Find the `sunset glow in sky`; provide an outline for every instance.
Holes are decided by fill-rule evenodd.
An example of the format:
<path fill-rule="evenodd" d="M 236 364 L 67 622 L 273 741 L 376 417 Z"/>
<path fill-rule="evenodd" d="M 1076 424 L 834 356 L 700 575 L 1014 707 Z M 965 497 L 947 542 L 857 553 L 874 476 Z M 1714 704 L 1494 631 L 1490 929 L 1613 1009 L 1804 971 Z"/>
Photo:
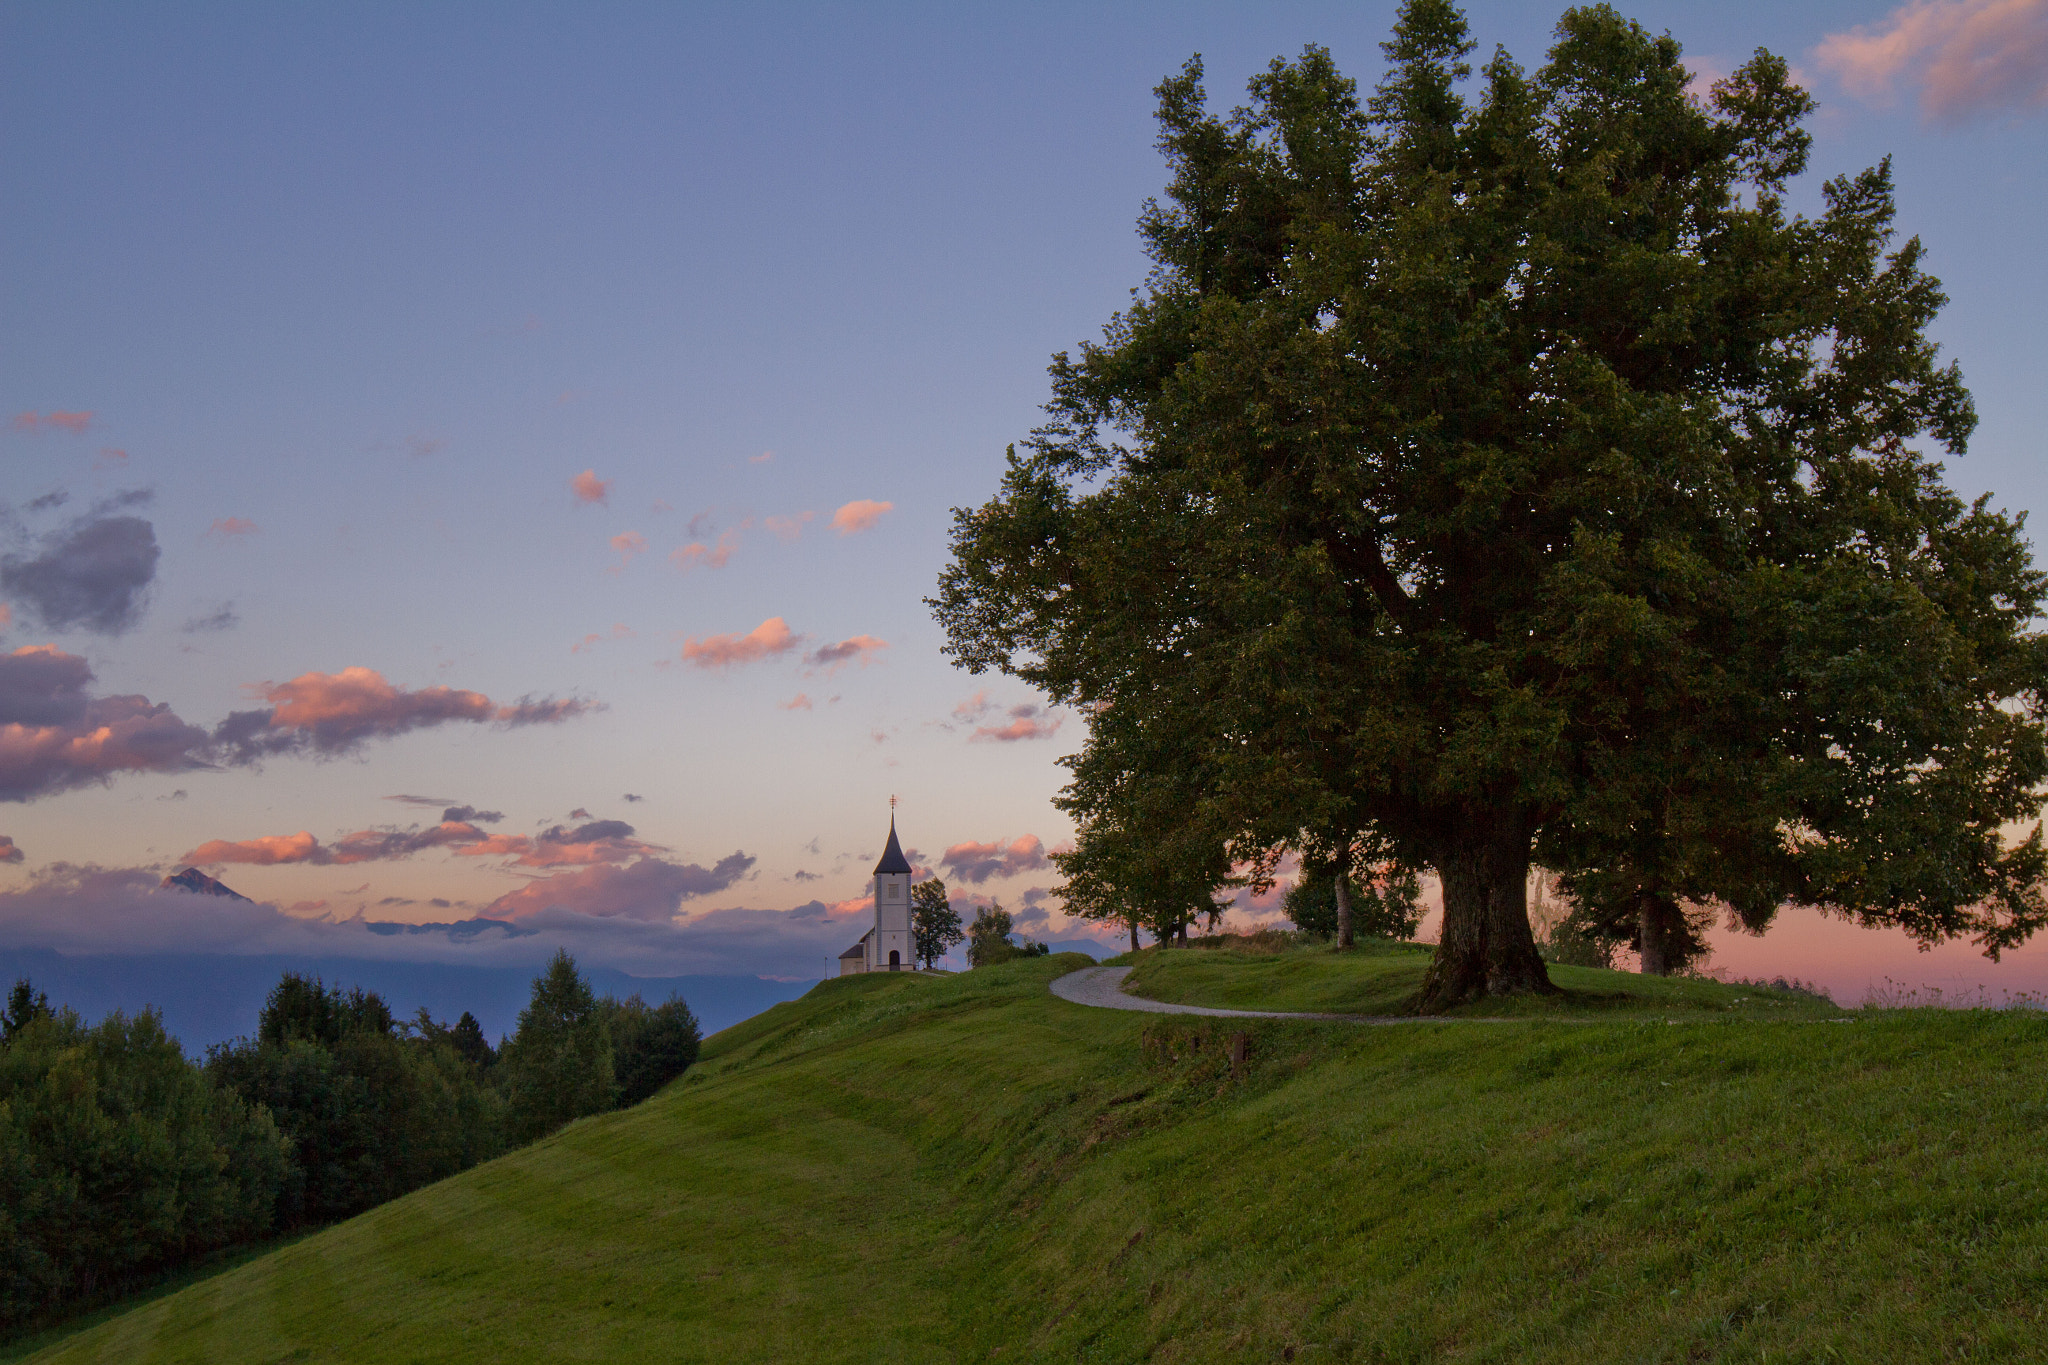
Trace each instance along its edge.
<path fill-rule="evenodd" d="M 812 974 L 855 937 L 894 794 L 905 850 L 961 892 L 1002 898 L 1033 936 L 1068 938 L 1047 853 L 1072 837 L 1050 801 L 1086 725 L 1009 680 L 954 671 L 924 601 L 945 561 L 950 512 L 993 493 L 1006 446 L 1036 425 L 1049 355 L 1095 335 L 1148 269 L 1132 224 L 1165 179 L 1153 143 L 1151 87 L 1199 50 L 1220 105 L 1271 59 L 1322 42 L 1365 87 L 1377 79 L 1392 3 L 1243 6 L 0 6 L 0 768 L 0 944 L 78 951 L 241 951 L 524 963 L 559 942 L 627 971 Z M 2048 175 L 2048 0 L 1920 0 L 1913 4 L 1624 4 L 1624 11 L 1679 38 L 1706 81 L 1766 46 L 1787 56 L 1821 102 L 1811 169 L 1792 197 L 1811 210 L 1822 180 L 1893 156 L 1904 230 L 1921 235 L 1952 300 L 1935 333 L 1973 388 L 1983 421 L 1951 482 L 2014 509 L 2048 507 L 2044 175 Z M 1723 964 L 1840 982 L 1883 977 L 2048 990 L 2048 944 L 1996 967 L 1792 916 L 1766 940 L 1726 945 Z M 1479 43 L 1539 64 L 1555 11 L 1501 2 L 1470 7 Z M 158 878 L 197 862 L 258 903 L 149 895 Z"/>

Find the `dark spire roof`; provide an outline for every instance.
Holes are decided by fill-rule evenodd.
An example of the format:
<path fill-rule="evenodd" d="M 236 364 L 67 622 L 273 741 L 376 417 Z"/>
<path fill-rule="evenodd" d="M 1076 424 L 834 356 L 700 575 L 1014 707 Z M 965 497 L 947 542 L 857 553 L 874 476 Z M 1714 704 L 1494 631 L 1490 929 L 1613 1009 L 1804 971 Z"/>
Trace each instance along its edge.
<path fill-rule="evenodd" d="M 913 869 L 903 854 L 900 847 L 895 829 L 892 815 L 888 842 L 880 860 L 874 870 L 875 874 L 896 873 L 912 873 Z"/>

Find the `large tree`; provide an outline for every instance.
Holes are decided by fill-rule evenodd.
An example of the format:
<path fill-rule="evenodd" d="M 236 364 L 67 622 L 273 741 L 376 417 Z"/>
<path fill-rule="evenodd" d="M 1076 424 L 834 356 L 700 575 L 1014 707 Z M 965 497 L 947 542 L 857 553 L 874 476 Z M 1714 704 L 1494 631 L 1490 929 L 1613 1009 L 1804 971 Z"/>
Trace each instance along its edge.
<path fill-rule="evenodd" d="M 1634 869 L 1658 895 L 1718 849 L 1769 857 L 1753 877 L 1727 871 L 1707 890 L 1756 906 L 1795 892 L 1931 936 L 1968 931 L 1996 947 L 2033 931 L 2041 905 L 1995 827 L 2036 801 L 2042 768 L 2040 644 L 2025 629 L 2040 590 L 2013 522 L 1956 504 L 1916 439 L 1960 451 L 1975 418 L 1956 368 L 1939 366 L 1924 331 L 1943 300 L 1913 241 L 1893 249 L 1888 167 L 1828 182 L 1819 217 L 1788 216 L 1778 196 L 1805 163 L 1807 98 L 1767 52 L 1696 100 L 1678 47 L 1601 6 L 1567 11 L 1546 65 L 1531 75 L 1497 52 L 1468 101 L 1466 22 L 1445 0 L 1407 0 L 1386 51 L 1391 69 L 1366 105 L 1321 48 L 1258 75 L 1248 105 L 1222 117 L 1207 110 L 1198 59 L 1158 88 L 1170 190 L 1140 221 L 1157 269 L 1100 342 L 1054 359 L 1050 420 L 1012 460 L 999 496 L 956 520 L 955 554 L 934 604 L 960 663 L 1004 669 L 1149 739 L 1118 749 L 1186 754 L 1203 810 L 1241 857 L 1294 831 L 1365 830 L 1442 879 L 1445 921 L 1421 1004 L 1438 1009 L 1484 993 L 1551 989 L 1530 932 L 1523 891 L 1535 839 L 1552 831 L 1572 859 Z M 1982 594 L 1955 580 L 1978 562 L 2003 566 L 2003 586 Z M 1968 554 L 1928 552 L 1944 535 Z"/>

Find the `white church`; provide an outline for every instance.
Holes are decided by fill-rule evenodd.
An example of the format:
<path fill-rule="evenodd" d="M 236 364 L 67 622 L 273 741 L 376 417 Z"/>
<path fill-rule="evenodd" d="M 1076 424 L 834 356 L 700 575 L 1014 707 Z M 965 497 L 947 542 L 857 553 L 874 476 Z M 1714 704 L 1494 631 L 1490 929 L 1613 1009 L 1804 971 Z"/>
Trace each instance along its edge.
<path fill-rule="evenodd" d="M 875 923 L 857 943 L 839 956 L 840 975 L 882 971 L 915 970 L 910 891 L 913 870 L 900 848 L 892 816 L 886 847 L 874 870 Z"/>

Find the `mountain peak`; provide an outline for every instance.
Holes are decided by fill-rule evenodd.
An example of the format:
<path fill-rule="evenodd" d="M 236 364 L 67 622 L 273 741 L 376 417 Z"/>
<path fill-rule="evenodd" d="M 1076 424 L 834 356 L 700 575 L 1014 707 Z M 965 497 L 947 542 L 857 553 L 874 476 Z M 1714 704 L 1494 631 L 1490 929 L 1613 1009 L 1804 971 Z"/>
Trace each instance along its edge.
<path fill-rule="evenodd" d="M 246 901 L 252 899 L 235 891 L 218 880 L 193 867 L 187 867 L 179 873 L 165 876 L 160 889 L 175 888 L 194 893 L 211 895 Z"/>

